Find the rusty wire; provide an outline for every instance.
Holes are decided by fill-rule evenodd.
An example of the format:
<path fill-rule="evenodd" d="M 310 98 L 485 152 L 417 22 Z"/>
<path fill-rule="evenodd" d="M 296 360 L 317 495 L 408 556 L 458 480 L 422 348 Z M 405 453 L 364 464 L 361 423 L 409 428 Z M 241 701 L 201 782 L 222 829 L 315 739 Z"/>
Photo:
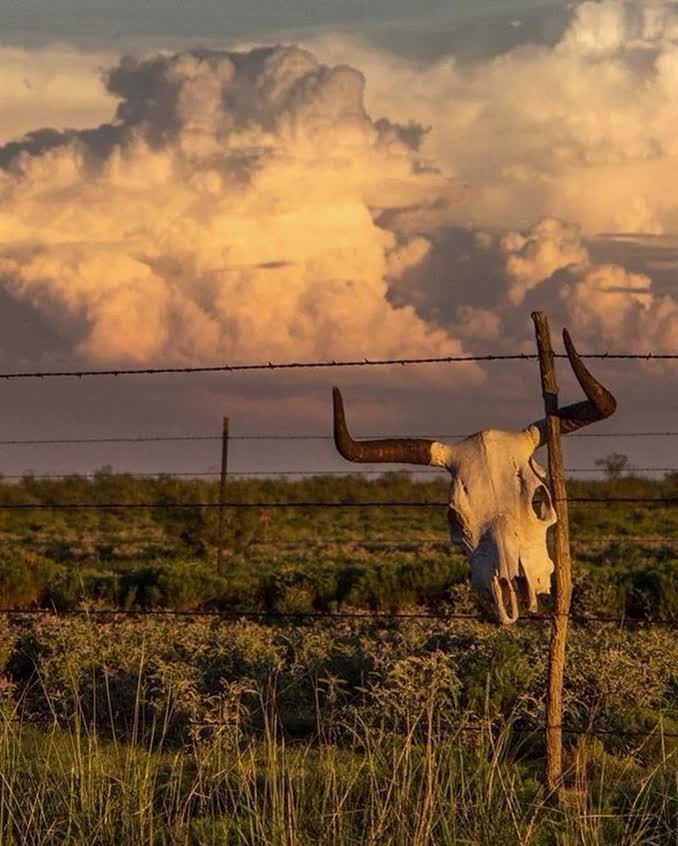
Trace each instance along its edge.
<path fill-rule="evenodd" d="M 110 472 L 100 470 L 91 472 L 67 471 L 48 473 L 37 473 L 30 471 L 12 474 L 0 474 L 0 482 L 4 480 L 94 480 L 98 478 L 129 478 L 153 480 L 174 479 L 191 479 L 221 477 L 221 471 L 190 471 L 160 470 L 141 472 L 122 470 Z M 331 469 L 301 470 L 250 470 L 228 471 L 227 476 L 230 479 L 268 478 L 275 481 L 279 477 L 297 476 L 304 477 L 313 477 L 336 476 L 348 478 L 358 476 L 378 476 L 402 473 L 410 475 L 428 475 L 435 478 L 444 478 L 445 468 L 432 468 L 418 469 L 409 467 L 404 469 L 378 470 L 374 469 L 364 470 L 335 470 Z M 632 478 L 634 473 L 678 473 L 678 467 L 635 467 L 624 471 L 624 478 Z M 566 468 L 564 472 L 574 474 L 597 473 L 605 473 L 605 469 L 598 467 L 588 468 Z"/>
<path fill-rule="evenodd" d="M 394 501 L 377 501 L 352 502 L 334 501 L 256 501 L 236 502 L 232 501 L 220 502 L 147 502 L 61 503 L 0 503 L 0 511 L 23 511 L 136 510 L 209 509 L 277 509 L 288 508 L 292 509 L 341 508 L 351 509 L 360 508 L 447 508 L 448 504 L 444 502 L 422 500 Z M 566 501 L 571 504 L 636 504 L 670 506 L 678 505 L 678 497 L 569 497 Z"/>
<path fill-rule="evenodd" d="M 640 730 L 624 730 L 589 727 L 580 729 L 572 728 L 561 725 L 552 727 L 561 729 L 565 735 L 581 737 L 613 736 L 620 739 L 645 738 L 673 739 L 678 738 L 678 732 L 665 731 L 660 723 L 650 729 Z M 546 730 L 546 724 L 534 724 L 530 726 L 509 724 L 499 725 L 489 722 L 478 724 L 466 724 L 455 727 L 459 733 L 481 733 L 486 731 L 499 732 L 506 731 L 520 735 L 531 735 Z M 30 724 L 45 726 L 50 725 L 58 727 L 68 725 L 72 722 L 53 713 L 48 718 L 14 714 L 0 714 L 0 725 L 9 723 L 21 725 Z M 199 720 L 188 720 L 183 724 L 187 727 L 208 729 L 233 726 L 233 721 L 206 718 Z M 90 723 L 90 728 L 95 727 Z"/>
<path fill-rule="evenodd" d="M 154 435 L 66 438 L 24 439 L 19 438 L 0 440 L 0 446 L 78 445 L 177 442 L 222 442 L 222 435 L 204 434 L 187 434 L 183 435 Z M 333 435 L 316 433 L 302 434 L 229 434 L 229 441 L 333 441 Z M 567 438 L 628 438 L 651 437 L 678 437 L 678 431 L 639 431 L 635 432 L 575 433 Z M 444 440 L 462 440 L 470 435 L 457 433 L 453 434 L 422 435 L 422 437 Z M 394 438 L 398 435 L 371 435 L 362 436 L 366 438 Z"/>
<path fill-rule="evenodd" d="M 517 354 L 448 356 L 413 358 L 372 359 L 366 358 L 359 359 L 304 362 L 267 362 L 184 367 L 126 368 L 91 370 L 0 372 L 0 379 L 5 380 L 28 379 L 40 379 L 60 377 L 136 376 L 143 375 L 195 374 L 309 369 L 346 368 L 384 366 L 402 366 L 430 364 L 509 361 L 531 361 L 538 360 L 538 354 Z M 581 359 L 662 361 L 669 360 L 678 360 L 678 353 L 605 353 L 580 354 Z M 567 358 L 567 354 L 557 353 L 555 358 Z"/>
<path fill-rule="evenodd" d="M 205 609 L 187 610 L 167 608 L 146 609 L 142 608 L 72 608 L 61 610 L 50 608 L 16 608 L 0 607 L 0 615 L 11 617 L 35 616 L 59 618 L 78 617 L 90 618 L 94 620 L 124 618 L 163 617 L 182 620 L 201 619 L 225 620 L 254 619 L 286 621 L 362 621 L 370 622 L 413 621 L 465 621 L 496 626 L 496 622 L 476 613 L 419 611 L 411 612 L 379 612 L 358 610 L 329 612 L 319 611 L 276 611 L 261 609 L 228 610 L 216 609 Z M 594 615 L 571 613 L 567 617 L 574 623 L 581 624 L 597 623 L 602 624 L 678 628 L 678 620 L 670 618 L 652 618 L 628 616 Z M 531 614 L 519 618 L 518 624 L 550 623 L 553 619 L 553 614 Z"/>

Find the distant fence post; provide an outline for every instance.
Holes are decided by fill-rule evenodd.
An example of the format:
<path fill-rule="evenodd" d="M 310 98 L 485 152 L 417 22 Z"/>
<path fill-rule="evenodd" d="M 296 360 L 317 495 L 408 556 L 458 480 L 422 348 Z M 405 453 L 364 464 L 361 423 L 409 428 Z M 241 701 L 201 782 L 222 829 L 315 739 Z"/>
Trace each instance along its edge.
<path fill-rule="evenodd" d="M 546 705 L 545 752 L 545 782 L 548 795 L 554 803 L 559 801 L 562 782 L 562 698 L 567 630 L 571 596 L 571 566 L 569 542 L 568 510 L 561 444 L 560 418 L 558 408 L 558 390 L 555 367 L 555 361 L 547 315 L 542 312 L 536 312 L 531 315 L 534 322 L 539 359 L 542 391 L 545 405 L 549 474 L 552 498 L 558 521 L 555 526 L 554 562 L 555 566 L 554 607 L 548 663 L 548 680 Z"/>
<path fill-rule="evenodd" d="M 225 510 L 223 506 L 225 501 L 228 466 L 229 424 L 229 417 L 223 417 L 222 440 L 221 467 L 219 494 L 219 503 L 217 537 L 217 571 L 219 575 L 224 575 L 224 526 Z"/>

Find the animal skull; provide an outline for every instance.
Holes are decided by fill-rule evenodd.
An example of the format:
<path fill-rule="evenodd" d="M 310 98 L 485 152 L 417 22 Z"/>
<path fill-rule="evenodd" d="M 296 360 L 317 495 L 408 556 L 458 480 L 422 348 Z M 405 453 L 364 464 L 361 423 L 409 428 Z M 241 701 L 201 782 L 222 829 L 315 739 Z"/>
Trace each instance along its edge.
<path fill-rule="evenodd" d="M 340 391 L 334 387 L 334 432 L 336 446 L 343 457 L 354 462 L 392 462 L 430 465 L 447 468 L 451 477 L 448 511 L 448 522 L 451 541 L 462 546 L 470 562 L 472 585 L 493 602 L 499 622 L 509 625 L 518 619 L 520 601 L 532 612 L 537 610 L 537 594 L 550 592 L 550 577 L 554 567 L 547 548 L 547 531 L 557 520 L 543 468 L 534 459 L 534 451 L 545 443 L 545 421 L 541 420 L 518 432 L 484 430 L 455 445 L 420 439 L 397 439 L 354 441 L 348 433 Z M 588 400 L 559 409 L 561 432 L 567 434 L 611 415 L 616 407 L 616 400 L 586 369 L 565 329 L 563 333 L 568 359 Z"/>

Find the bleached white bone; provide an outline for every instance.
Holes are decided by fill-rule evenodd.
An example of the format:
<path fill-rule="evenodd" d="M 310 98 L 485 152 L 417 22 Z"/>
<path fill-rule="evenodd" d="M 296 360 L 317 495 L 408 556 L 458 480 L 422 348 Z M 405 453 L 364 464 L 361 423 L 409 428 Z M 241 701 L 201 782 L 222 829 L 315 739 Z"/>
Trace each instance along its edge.
<path fill-rule="evenodd" d="M 547 547 L 547 531 L 557 520 L 544 470 L 534 458 L 534 451 L 545 443 L 545 427 L 543 419 L 534 423 L 524 430 L 511 432 L 488 429 L 473 435 L 454 445 L 422 439 L 391 439 L 354 441 L 347 430 L 342 397 L 339 390 L 334 388 L 334 432 L 337 449 L 348 460 L 360 462 L 390 462 L 432 465 L 448 469 L 451 479 L 448 507 L 449 539 L 463 548 L 470 562 L 472 585 L 493 602 L 499 622 L 509 624 L 518 620 L 520 603 L 532 612 L 537 611 L 537 595 L 549 593 L 554 566 Z M 566 434 L 611 415 L 616 407 L 616 399 L 586 370 L 565 329 L 564 340 L 571 366 L 588 400 L 560 409 L 561 431 Z"/>
<path fill-rule="evenodd" d="M 537 611 L 537 594 L 549 592 L 553 563 L 547 549 L 547 529 L 556 522 L 556 516 L 546 484 L 545 473 L 532 455 L 539 442 L 539 433 L 535 426 L 520 432 L 489 430 L 482 431 L 453 446 L 436 442 L 432 450 L 436 465 L 447 468 L 451 477 L 448 510 L 450 540 L 463 548 L 470 562 L 472 586 L 493 600 L 501 623 L 515 622 L 518 616 L 519 599 L 531 611 Z"/>

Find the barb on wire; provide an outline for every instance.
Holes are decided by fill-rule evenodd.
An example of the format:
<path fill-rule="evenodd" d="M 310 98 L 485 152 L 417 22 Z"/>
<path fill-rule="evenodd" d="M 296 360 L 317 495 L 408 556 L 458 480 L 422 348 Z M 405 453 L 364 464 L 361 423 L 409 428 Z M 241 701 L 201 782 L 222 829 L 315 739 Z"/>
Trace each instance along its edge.
<path fill-rule="evenodd" d="M 0 372 L 0 380 L 28 379 L 40 379 L 60 377 L 138 376 L 145 375 L 195 374 L 314 369 L 371 367 L 478 362 L 513 361 L 533 361 L 538 359 L 537 354 L 498 354 L 378 359 L 359 359 L 301 362 L 266 362 L 185 367 L 123 368 L 92 370 L 36 371 L 16 372 Z M 593 353 L 581 355 L 583 359 L 661 361 L 668 360 L 678 360 L 678 354 L 650 353 Z M 567 358 L 566 354 L 558 353 L 555 358 Z"/>

